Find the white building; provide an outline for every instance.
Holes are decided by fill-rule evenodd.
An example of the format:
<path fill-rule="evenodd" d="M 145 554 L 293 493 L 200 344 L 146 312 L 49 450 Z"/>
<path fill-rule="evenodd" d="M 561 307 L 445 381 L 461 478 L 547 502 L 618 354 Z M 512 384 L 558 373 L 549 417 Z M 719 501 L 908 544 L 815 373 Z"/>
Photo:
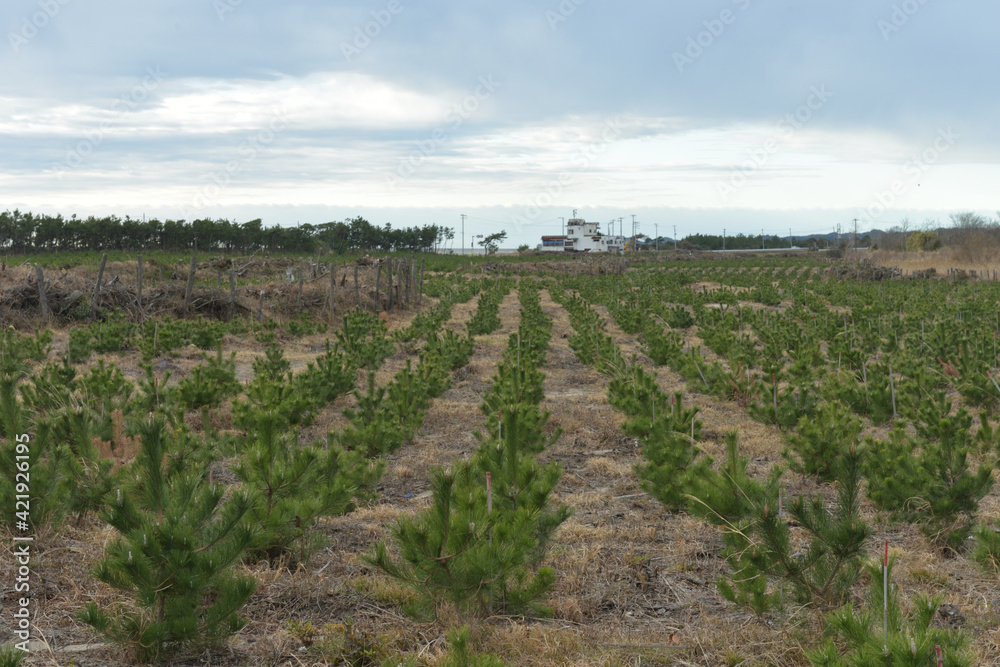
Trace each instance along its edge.
<path fill-rule="evenodd" d="M 567 222 L 566 234 L 562 236 L 548 236 L 542 237 L 541 250 L 546 251 L 621 253 L 626 240 L 624 236 L 604 235 L 600 229 L 600 223 L 588 222 L 582 219 L 574 218 Z"/>

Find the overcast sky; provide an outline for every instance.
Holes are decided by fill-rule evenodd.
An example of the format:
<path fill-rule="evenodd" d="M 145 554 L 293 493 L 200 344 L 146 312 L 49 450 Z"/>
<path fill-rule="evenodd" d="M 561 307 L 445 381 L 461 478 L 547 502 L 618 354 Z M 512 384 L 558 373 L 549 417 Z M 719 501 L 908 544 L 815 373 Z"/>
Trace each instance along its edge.
<path fill-rule="evenodd" d="M 995 0 L 774 0 L 524 1 L 373 0 L 353 3 L 244 0 L 4 0 L 0 15 L 6 38 L 0 49 L 0 210 L 176 218 L 264 219 L 267 224 L 319 223 L 361 215 L 380 225 L 443 224 L 460 228 L 460 213 L 467 214 L 466 237 L 507 229 L 514 244 L 560 231 L 560 217 L 578 216 L 605 223 L 623 216 L 627 233 L 633 214 L 645 234 L 730 233 L 802 234 L 852 228 L 889 228 L 906 216 L 916 225 L 967 209 L 996 217 L 1000 204 L 1000 88 L 996 84 L 1000 6 Z"/>

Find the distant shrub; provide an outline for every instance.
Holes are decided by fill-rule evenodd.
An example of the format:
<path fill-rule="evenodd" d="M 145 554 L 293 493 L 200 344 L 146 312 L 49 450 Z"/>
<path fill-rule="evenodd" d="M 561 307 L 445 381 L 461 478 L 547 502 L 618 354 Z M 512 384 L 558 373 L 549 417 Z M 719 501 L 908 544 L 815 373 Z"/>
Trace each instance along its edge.
<path fill-rule="evenodd" d="M 941 243 L 936 232 L 914 232 L 907 238 L 905 247 L 907 252 L 933 251 L 941 247 Z"/>

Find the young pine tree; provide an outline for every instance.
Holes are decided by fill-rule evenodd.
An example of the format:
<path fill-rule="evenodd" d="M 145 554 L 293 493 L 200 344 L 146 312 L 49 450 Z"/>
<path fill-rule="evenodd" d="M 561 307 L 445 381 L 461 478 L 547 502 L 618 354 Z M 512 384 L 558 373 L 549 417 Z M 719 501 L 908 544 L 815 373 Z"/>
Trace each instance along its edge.
<path fill-rule="evenodd" d="M 941 647 L 944 667 L 970 667 L 976 662 L 970 648 L 971 640 L 964 632 L 935 627 L 933 622 L 941 599 L 934 597 L 916 596 L 913 601 L 914 611 L 909 615 L 903 614 L 898 588 L 891 583 L 888 600 L 888 638 L 883 633 L 883 611 L 885 607 L 882 561 L 865 565 L 869 581 L 869 587 L 864 608 L 856 609 L 851 603 L 829 614 L 825 621 L 828 637 L 820 647 L 808 652 L 807 657 L 813 667 L 849 667 L 887 665 L 906 667 L 921 667 L 935 664 L 935 647 Z M 895 558 L 889 560 L 890 581 Z"/>
<path fill-rule="evenodd" d="M 837 500 L 831 512 L 824 497 L 818 496 L 808 500 L 798 496 L 788 507 L 789 516 L 809 537 L 808 547 L 803 550 L 795 548 L 791 542 L 788 521 L 781 513 L 781 505 L 755 500 L 752 492 L 748 493 L 752 508 L 748 518 L 726 534 L 727 560 L 734 573 L 730 581 L 719 580 L 720 593 L 730 601 L 751 606 L 758 614 L 782 603 L 783 586 L 766 586 L 766 579 L 774 583 L 787 582 L 789 598 L 800 604 L 806 604 L 822 609 L 830 609 L 843 604 L 861 573 L 861 561 L 870 529 L 860 516 L 861 455 L 857 447 L 850 447 L 837 464 Z"/>
<path fill-rule="evenodd" d="M 394 558 L 385 542 L 381 542 L 363 560 L 412 589 L 417 595 L 403 607 L 405 611 L 416 618 L 437 618 L 442 604 L 449 604 L 462 612 L 488 616 L 495 604 L 507 613 L 545 612 L 535 601 L 555 583 L 555 575 L 551 568 L 534 569 L 529 565 L 537 548 L 538 512 L 526 506 L 515 510 L 495 508 L 492 513 L 487 511 L 485 484 L 473 474 L 470 464 L 464 463 L 449 471 L 434 469 L 431 474 L 432 506 L 413 517 L 402 517 L 392 529 L 392 538 L 400 552 Z"/>
<path fill-rule="evenodd" d="M 206 481 L 204 468 L 182 464 L 184 457 L 174 458 L 175 466 L 166 462 L 171 451 L 171 440 L 162 417 L 156 416 L 139 425 L 140 448 L 132 471 L 137 479 L 134 487 L 118 491 L 103 517 L 118 533 L 93 571 L 96 578 L 132 598 L 109 609 L 91 601 L 80 614 L 80 619 L 109 639 L 130 648 L 141 662 L 155 662 L 175 650 L 221 642 L 244 626 L 245 620 L 237 614 L 255 590 L 255 579 L 233 574 L 232 568 L 252 542 L 254 533 L 243 519 L 253 503 L 248 494 L 236 491 L 225 502 L 226 488 Z"/>
<path fill-rule="evenodd" d="M 696 480 L 703 480 L 709 477 L 712 459 L 704 455 L 687 434 L 682 434 L 672 429 L 669 414 L 658 418 L 649 431 L 640 437 L 645 463 L 637 464 L 636 472 L 642 481 L 642 486 L 669 510 L 676 511 L 686 508 L 691 500 L 689 496 L 694 490 Z"/>
<path fill-rule="evenodd" d="M 859 446 L 859 435 L 863 427 L 861 421 L 852 416 L 847 406 L 838 401 L 822 403 L 814 416 L 802 416 L 799 421 L 795 432 L 788 434 L 786 438 L 789 447 L 783 452 L 791 468 L 797 472 L 815 475 L 822 481 L 832 481 L 835 477 L 842 457 L 850 448 Z"/>
<path fill-rule="evenodd" d="M 539 566 L 553 532 L 571 513 L 565 505 L 554 507 L 549 498 L 562 473 L 557 463 L 538 465 L 532 457 L 551 441 L 542 432 L 548 413 L 538 413 L 537 406 L 520 404 L 504 408 L 499 441 L 493 434 L 480 436 L 481 446 L 470 462 L 432 472 L 433 505 L 415 517 L 402 518 L 391 531 L 400 555 L 394 559 L 384 541 L 364 560 L 412 588 L 418 595 L 405 609 L 417 618 L 435 617 L 442 603 L 449 603 L 462 611 L 474 613 L 547 613 L 537 601 L 556 581 L 553 569 Z M 493 489 L 491 497 L 486 490 L 486 475 L 491 474 Z"/>
<path fill-rule="evenodd" d="M 992 466 L 982 465 L 973 471 L 968 461 L 975 448 L 969 429 L 972 419 L 964 410 L 950 416 L 951 402 L 940 392 L 924 400 L 918 409 L 917 439 L 913 439 L 898 425 L 886 441 L 867 439 L 866 474 L 868 478 L 868 495 L 880 509 L 891 512 L 895 519 L 920 522 L 923 532 L 936 541 L 962 550 L 978 509 L 978 503 L 993 487 Z"/>
<path fill-rule="evenodd" d="M 384 463 L 372 463 L 360 452 L 347 452 L 337 447 L 299 446 L 294 432 L 289 433 L 287 425 L 276 412 L 255 412 L 255 424 L 249 435 L 245 450 L 236 468 L 236 473 L 253 500 L 253 505 L 247 516 L 256 529 L 256 537 L 250 551 L 253 556 L 272 560 L 295 553 L 301 562 L 318 546 L 322 536 L 314 527 L 320 517 L 346 514 L 354 509 L 356 499 L 367 495 L 384 471 Z"/>

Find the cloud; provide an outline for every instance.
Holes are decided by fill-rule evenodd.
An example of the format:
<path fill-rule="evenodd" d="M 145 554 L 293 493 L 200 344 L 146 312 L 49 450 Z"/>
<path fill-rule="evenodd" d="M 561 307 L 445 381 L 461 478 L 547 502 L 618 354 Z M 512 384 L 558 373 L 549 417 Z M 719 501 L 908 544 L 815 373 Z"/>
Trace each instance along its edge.
<path fill-rule="evenodd" d="M 26 205 L 142 205 L 178 211 L 223 172 L 229 182 L 212 205 L 213 212 L 243 211 L 247 202 L 301 212 L 300 205 L 408 211 L 414 221 L 430 210 L 480 206 L 516 211 L 563 172 L 573 178 L 545 215 L 575 207 L 716 210 L 847 210 L 863 205 L 944 127 L 954 127 L 963 137 L 897 205 L 937 209 L 987 206 L 1000 152 L 1000 130 L 994 120 L 1000 92 L 988 83 L 1000 49 L 992 34 L 1000 8 L 985 0 L 946 4 L 943 0 L 849 0 L 836 4 L 790 0 L 714 0 L 702 3 L 561 0 L 453 3 L 442 0 L 408 0 L 350 3 L 223 0 L 231 10 L 221 14 L 210 0 L 101 1 L 55 0 L 61 8 L 16 51 L 9 42 L 39 10 L 38 0 L 12 0 L 0 8 L 0 23 L 9 37 L 0 52 L 0 195 Z M 777 147 L 729 201 L 720 199 L 717 187 L 772 135 L 780 119 L 797 108 L 816 85 L 835 92 L 801 130 L 782 138 Z M 621 137 L 583 167 L 574 156 L 594 141 L 609 118 L 623 119 Z M 475 92 L 483 76 L 503 83 L 456 124 L 449 115 Z M 283 129 L 245 161 L 246 145 L 278 116 Z M 390 188 L 385 177 L 416 153 L 419 168 Z M 163 80 L 139 97 L 134 92 L 151 70 L 164 72 Z M 361 52 L 345 58 L 343 44 L 353 44 L 360 31 L 371 33 Z M 55 166 L 88 149 L 88 154 L 58 179 Z M 693 60 L 679 72 L 675 53 Z"/>

